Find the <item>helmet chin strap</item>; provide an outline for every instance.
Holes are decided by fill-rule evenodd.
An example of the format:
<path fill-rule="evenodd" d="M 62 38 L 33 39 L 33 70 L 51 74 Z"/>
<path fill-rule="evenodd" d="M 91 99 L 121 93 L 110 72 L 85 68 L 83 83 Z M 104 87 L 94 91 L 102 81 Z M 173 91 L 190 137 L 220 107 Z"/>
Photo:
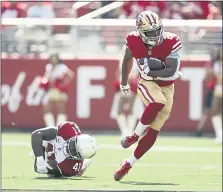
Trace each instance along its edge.
<path fill-rule="evenodd" d="M 64 143 L 63 150 L 64 155 L 68 158 L 73 158 L 71 159 L 76 158 L 81 158 L 81 157 L 76 146 L 76 142 L 77 138 L 75 137 L 70 138 L 68 141 L 67 141 Z M 69 143 L 71 143 L 72 141 L 74 145 L 75 142 L 75 146 L 76 152 L 77 153 L 76 156 L 72 155 L 69 145 Z"/>

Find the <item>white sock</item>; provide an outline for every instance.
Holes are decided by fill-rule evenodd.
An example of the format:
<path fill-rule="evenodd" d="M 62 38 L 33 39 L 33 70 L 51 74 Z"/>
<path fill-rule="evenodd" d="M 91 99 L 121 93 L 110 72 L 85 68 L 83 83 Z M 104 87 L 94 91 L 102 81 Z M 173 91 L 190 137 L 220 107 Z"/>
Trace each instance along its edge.
<path fill-rule="evenodd" d="M 128 115 L 127 118 L 128 126 L 129 134 L 130 136 L 133 132 L 136 126 L 137 118 L 136 119 L 135 115 Z"/>
<path fill-rule="evenodd" d="M 212 122 L 216 137 L 217 140 L 222 140 L 222 116 L 220 115 L 214 115 L 216 116 L 212 116 Z"/>
<path fill-rule="evenodd" d="M 144 125 L 139 121 L 134 132 L 136 135 L 141 136 L 142 136 L 144 132 L 149 125 Z"/>
<path fill-rule="evenodd" d="M 83 164 L 81 170 L 85 169 L 90 166 L 90 165 L 92 162 L 92 160 L 90 159 L 84 159 Z"/>
<path fill-rule="evenodd" d="M 57 126 L 61 123 L 67 120 L 67 115 L 63 113 L 61 113 L 57 115 L 57 119 L 56 126 Z"/>
<path fill-rule="evenodd" d="M 50 113 L 45 113 L 43 117 L 44 119 L 45 125 L 48 126 L 55 126 L 55 120 L 53 114 L 49 112 Z"/>
<path fill-rule="evenodd" d="M 130 163 L 131 167 L 135 164 L 137 160 L 135 156 L 133 154 L 132 157 L 131 155 L 127 161 Z"/>
<path fill-rule="evenodd" d="M 127 127 L 128 129 L 126 122 L 126 118 L 124 114 L 119 114 L 121 115 L 118 115 L 116 119 L 117 121 L 117 123 L 121 132 L 122 137 L 123 136 L 127 136 L 128 134 L 128 132 Z"/>

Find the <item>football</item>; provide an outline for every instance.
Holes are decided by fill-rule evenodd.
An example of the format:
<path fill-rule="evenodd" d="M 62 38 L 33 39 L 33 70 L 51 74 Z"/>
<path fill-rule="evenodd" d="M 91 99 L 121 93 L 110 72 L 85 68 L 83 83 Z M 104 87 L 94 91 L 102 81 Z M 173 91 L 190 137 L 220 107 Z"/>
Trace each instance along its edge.
<path fill-rule="evenodd" d="M 150 57 L 146 57 L 144 58 L 138 59 L 139 64 L 144 66 L 146 68 L 148 65 L 150 69 L 151 70 L 158 70 L 166 68 L 165 63 L 161 61 L 158 59 Z"/>

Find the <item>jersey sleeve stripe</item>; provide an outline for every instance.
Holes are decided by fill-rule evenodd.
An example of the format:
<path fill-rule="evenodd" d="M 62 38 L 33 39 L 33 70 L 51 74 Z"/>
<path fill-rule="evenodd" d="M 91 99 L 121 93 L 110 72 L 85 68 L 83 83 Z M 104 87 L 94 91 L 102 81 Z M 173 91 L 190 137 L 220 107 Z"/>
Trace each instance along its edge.
<path fill-rule="evenodd" d="M 173 44 L 173 49 L 179 45 L 180 43 L 181 45 L 181 41 L 178 41 L 174 46 Z"/>
<path fill-rule="evenodd" d="M 176 51 L 180 49 L 181 47 L 182 49 L 182 45 L 180 43 L 176 48 L 171 51 L 171 53 Z"/>

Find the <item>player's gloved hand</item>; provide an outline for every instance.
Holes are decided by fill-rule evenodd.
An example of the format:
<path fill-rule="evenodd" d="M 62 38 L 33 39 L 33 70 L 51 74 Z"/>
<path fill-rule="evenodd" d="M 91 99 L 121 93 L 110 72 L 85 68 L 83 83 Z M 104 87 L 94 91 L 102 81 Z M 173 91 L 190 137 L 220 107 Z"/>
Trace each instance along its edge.
<path fill-rule="evenodd" d="M 43 174 L 47 174 L 48 172 L 47 168 L 52 170 L 53 168 L 47 163 L 45 161 L 43 157 L 44 156 L 39 156 L 41 157 L 37 157 L 36 165 L 37 169 L 37 172 Z"/>
<path fill-rule="evenodd" d="M 147 75 L 150 70 L 150 69 L 147 58 L 143 58 L 139 60 L 140 65 L 144 65 L 142 67 L 142 71 Z"/>
<path fill-rule="evenodd" d="M 146 67 L 146 69 L 145 67 L 143 71 L 147 76 L 150 70 L 149 66 Z"/>
<path fill-rule="evenodd" d="M 130 88 L 129 84 L 125 85 L 120 84 L 120 87 L 121 91 L 127 95 L 130 93 Z"/>

